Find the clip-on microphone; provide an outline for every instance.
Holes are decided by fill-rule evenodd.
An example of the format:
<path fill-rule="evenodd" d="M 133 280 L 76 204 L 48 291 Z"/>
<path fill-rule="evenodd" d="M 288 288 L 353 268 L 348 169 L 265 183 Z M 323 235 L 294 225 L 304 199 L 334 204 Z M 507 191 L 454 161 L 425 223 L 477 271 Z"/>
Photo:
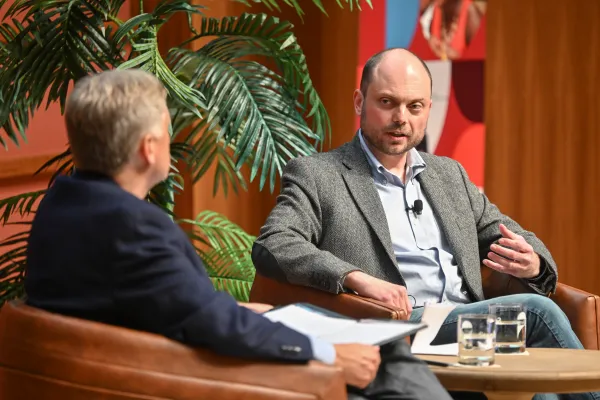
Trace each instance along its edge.
<path fill-rule="evenodd" d="M 406 209 L 406 211 L 410 211 L 411 210 L 417 214 L 415 215 L 421 215 L 423 210 L 423 204 L 422 200 L 419 199 L 414 201 L 413 207 L 410 207 Z"/>

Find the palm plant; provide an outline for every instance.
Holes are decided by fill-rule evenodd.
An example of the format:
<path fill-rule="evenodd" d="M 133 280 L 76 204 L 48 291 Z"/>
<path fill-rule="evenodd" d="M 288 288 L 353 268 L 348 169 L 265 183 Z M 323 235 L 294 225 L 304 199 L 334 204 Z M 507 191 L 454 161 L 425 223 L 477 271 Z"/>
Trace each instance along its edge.
<path fill-rule="evenodd" d="M 114 68 L 140 68 L 155 74 L 167 88 L 172 121 L 172 169 L 169 178 L 148 193 L 148 200 L 162 207 L 178 221 L 192 227 L 190 234 L 217 288 L 230 291 L 238 300 L 246 300 L 254 277 L 250 248 L 254 238 L 223 216 L 208 210 L 200 213 L 195 220 L 178 219 L 173 210 L 175 194 L 184 189 L 181 176 L 175 165 L 185 165 L 196 182 L 215 164 L 214 192 L 243 189 L 257 178 L 261 191 L 267 184 L 272 192 L 277 178 L 288 159 L 317 151 L 329 134 L 330 127 L 327 113 L 311 81 L 303 52 L 292 31 L 293 25 L 274 16 L 247 13 L 218 19 L 205 17 L 202 7 L 183 0 L 161 0 L 153 11 L 144 12 L 144 1 L 138 0 L 141 12 L 124 22 L 117 17 L 126 0 L 13 0 L 0 25 L 0 145 L 6 146 L 9 140 L 18 145 L 24 143 L 30 118 L 45 104 L 59 102 L 63 112 L 70 84 L 87 75 Z M 8 224 L 12 215 L 23 216 L 23 230 L 0 243 L 0 303 L 24 295 L 23 280 L 26 269 L 26 249 L 30 223 L 44 189 L 0 200 L 0 224 Z M 179 13 L 186 15 L 189 21 L 190 39 L 164 54 L 159 53 L 158 34 L 167 21 Z M 39 168 L 38 173 L 49 168 L 54 171 L 48 185 L 60 174 L 69 174 L 74 171 L 69 148 Z M 304 12 L 297 0 L 252 0 L 272 10 L 279 10 L 281 3 L 294 8 L 300 16 Z M 340 7 L 359 8 L 359 0 L 335 0 Z M 208 43 L 198 48 L 193 42 L 212 37 Z M 321 0 L 311 0 L 314 5 L 325 13 Z M 249 178 L 240 171 L 245 164 L 249 169 Z M 5 6 L 8 0 L 0 0 L 0 6 Z M 247 0 L 236 0 L 249 6 Z"/>

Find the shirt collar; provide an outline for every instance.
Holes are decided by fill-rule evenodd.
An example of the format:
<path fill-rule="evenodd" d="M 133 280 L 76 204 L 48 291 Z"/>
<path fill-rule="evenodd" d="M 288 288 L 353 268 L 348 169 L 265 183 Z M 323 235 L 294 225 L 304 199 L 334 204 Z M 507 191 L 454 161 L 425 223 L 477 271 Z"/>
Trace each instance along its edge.
<path fill-rule="evenodd" d="M 406 173 L 407 180 L 413 179 L 427 167 L 425 162 L 417 150 L 414 148 L 407 153 L 407 175 Z M 367 158 L 373 175 L 379 174 L 396 176 L 396 175 L 387 170 L 374 155 L 369 148 L 364 139 L 360 128 L 358 133 L 361 147 Z"/>

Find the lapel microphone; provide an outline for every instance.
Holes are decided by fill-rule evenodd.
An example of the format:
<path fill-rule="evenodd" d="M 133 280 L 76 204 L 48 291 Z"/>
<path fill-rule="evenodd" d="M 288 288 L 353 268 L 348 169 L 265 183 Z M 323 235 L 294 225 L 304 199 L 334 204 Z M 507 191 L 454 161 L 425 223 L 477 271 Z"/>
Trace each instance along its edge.
<path fill-rule="evenodd" d="M 416 215 L 421 215 L 423 210 L 423 204 L 422 200 L 419 199 L 414 201 L 413 207 L 409 207 L 405 210 L 408 211 L 412 210 Z"/>

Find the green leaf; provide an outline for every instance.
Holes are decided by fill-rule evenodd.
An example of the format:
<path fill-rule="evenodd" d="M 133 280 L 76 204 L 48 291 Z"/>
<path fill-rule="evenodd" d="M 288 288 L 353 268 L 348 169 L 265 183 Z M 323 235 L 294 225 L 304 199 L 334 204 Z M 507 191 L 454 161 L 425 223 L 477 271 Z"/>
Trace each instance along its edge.
<path fill-rule="evenodd" d="M 250 248 L 255 240 L 255 237 L 246 233 L 245 231 L 222 215 L 213 211 L 206 211 L 199 213 L 195 220 L 185 219 L 181 219 L 176 222 L 183 224 L 188 224 L 193 228 L 189 235 L 191 239 L 195 240 L 214 249 L 231 248 Z"/>
<path fill-rule="evenodd" d="M 200 33 L 191 40 L 212 36 L 218 37 L 196 51 L 173 49 L 168 60 L 173 66 L 173 71 L 203 93 L 208 103 L 204 121 L 188 137 L 188 142 L 193 144 L 207 142 L 199 137 L 207 132 L 218 132 L 217 140 L 235 149 L 235 168 L 238 172 L 245 162 L 251 167 L 250 182 L 260 173 L 260 189 L 268 180 L 271 191 L 274 190 L 276 176 L 281 174 L 284 165 L 289 159 L 315 152 L 315 145 L 322 143 L 330 128 L 329 120 L 324 107 L 311 82 L 304 55 L 290 31 L 292 25 L 288 22 L 264 15 L 243 14 L 239 17 L 227 17 L 220 20 L 212 18 L 203 18 Z M 267 57 L 275 61 L 282 75 L 257 62 L 246 60 L 249 55 Z M 314 119 L 313 129 L 309 128 L 304 119 L 310 117 Z M 214 179 L 221 179 L 229 169 L 223 168 Z M 197 153 L 205 148 L 194 144 Z M 298 103 L 298 96 L 303 97 L 304 103 Z"/>
<path fill-rule="evenodd" d="M 52 184 L 59 175 L 71 175 L 74 170 L 74 166 L 72 158 L 71 149 L 67 148 L 64 152 L 52 158 L 43 164 L 34 174 L 34 176 L 48 169 L 55 169 L 49 181 L 48 187 Z"/>
<path fill-rule="evenodd" d="M 157 30 L 153 27 L 143 31 L 144 36 L 132 44 L 133 51 L 137 56 L 119 65 L 118 69 L 125 69 L 136 68 L 144 70 L 153 74 L 161 81 L 174 101 L 186 108 L 198 118 L 203 118 L 200 109 L 205 109 L 204 98 L 201 92 L 194 88 L 190 87 L 179 80 L 166 64 L 160 53 L 158 45 Z"/>
<path fill-rule="evenodd" d="M 105 36 L 104 24 L 109 18 L 109 14 L 115 14 L 119 11 L 113 8 L 122 6 L 123 1 L 95 0 L 20 0 L 14 2 L 5 14 L 3 19 L 14 19 L 10 22 L 4 22 L 0 31 L 0 41 L 5 43 L 0 54 L 0 86 L 2 93 L 0 108 L 0 123 L 8 139 L 19 145 L 19 135 L 24 142 L 27 127 L 30 119 L 47 97 L 47 105 L 58 101 L 63 111 L 70 82 L 92 73 L 109 69 L 121 62 L 121 56 L 109 38 Z M 14 21 L 19 21 L 13 27 L 9 26 Z M 5 139 L 0 141 L 6 146 Z"/>
<path fill-rule="evenodd" d="M 247 6 L 251 6 L 251 3 L 260 3 L 266 6 L 270 10 L 280 11 L 281 9 L 279 5 L 280 1 L 278 0 L 234 0 Z M 349 5 L 350 10 L 357 9 L 361 10 L 361 0 L 336 0 L 337 5 L 343 9 L 345 4 Z M 301 8 L 299 0 L 281 0 L 284 4 L 293 8 L 301 18 L 305 13 L 303 9 Z M 312 3 L 322 12 L 327 15 L 326 10 L 321 0 L 312 0 Z M 372 9 L 372 0 L 364 0 L 367 5 Z"/>
<path fill-rule="evenodd" d="M 28 240 L 30 231 L 27 229 L 9 237 L 0 242 L 0 251 L 5 251 L 0 254 L 0 305 L 7 301 L 22 297 L 24 294 L 24 280 L 26 265 L 26 253 Z M 29 222 L 23 224 L 29 226 Z"/>
<path fill-rule="evenodd" d="M 249 301 L 249 295 L 255 276 L 255 269 L 252 262 L 250 249 L 225 248 L 206 252 L 199 252 L 208 274 L 216 289 L 225 291 L 232 295 L 236 300 L 245 302 Z"/>
<path fill-rule="evenodd" d="M 4 225 L 8 224 L 11 216 L 16 214 L 22 217 L 27 216 L 34 212 L 34 207 L 38 201 L 46 192 L 46 189 L 24 193 L 8 197 L 0 200 L 0 224 Z"/>
<path fill-rule="evenodd" d="M 239 227 L 220 214 L 210 211 L 206 211 L 199 214 L 195 220 L 180 220 L 179 223 L 192 225 L 191 239 L 201 243 L 196 248 L 215 287 L 219 290 L 224 290 L 228 292 L 239 301 L 248 301 L 249 294 L 255 274 L 255 269 L 251 259 L 251 250 L 255 237 L 248 234 Z"/>
<path fill-rule="evenodd" d="M 238 191 L 238 186 L 247 191 L 247 186 L 244 177 L 236 166 L 233 156 L 233 152 L 218 136 L 214 131 L 205 131 L 206 120 L 202 120 L 190 131 L 185 143 L 194 143 L 190 146 L 194 152 L 186 159 L 194 182 L 199 181 L 211 167 L 216 164 L 216 168 L 213 186 L 213 196 L 216 195 L 221 186 L 226 197 L 230 185 L 236 194 Z"/>

